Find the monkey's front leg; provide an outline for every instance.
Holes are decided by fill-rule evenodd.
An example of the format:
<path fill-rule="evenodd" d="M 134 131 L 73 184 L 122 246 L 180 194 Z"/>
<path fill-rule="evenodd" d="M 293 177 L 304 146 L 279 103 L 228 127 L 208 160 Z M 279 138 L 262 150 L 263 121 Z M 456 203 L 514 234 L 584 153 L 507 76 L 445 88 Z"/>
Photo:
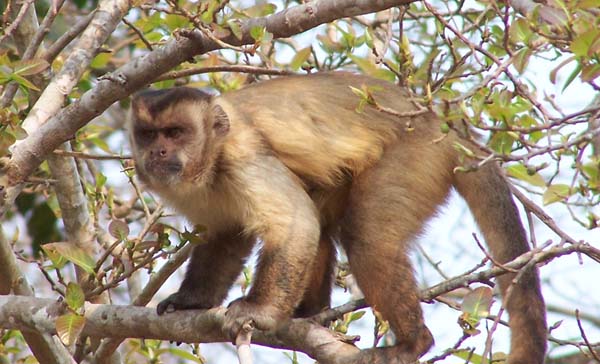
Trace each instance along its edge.
<path fill-rule="evenodd" d="M 318 241 L 318 228 L 313 232 L 311 227 L 303 231 L 297 231 L 293 226 L 287 232 L 288 236 L 281 236 L 275 241 L 273 237 L 264 237 L 264 244 L 259 257 L 258 266 L 253 285 L 248 295 L 231 303 L 226 314 L 224 328 L 226 333 L 235 338 L 244 324 L 250 320 L 256 328 L 263 330 L 272 330 L 285 320 L 291 317 L 302 298 L 310 277 L 310 268 L 316 256 Z M 275 234 L 281 235 L 281 231 Z"/>
<path fill-rule="evenodd" d="M 240 233 L 240 229 L 221 233 L 209 238 L 207 244 L 202 244 L 194 248 L 184 279 L 178 291 L 159 303 L 156 312 L 160 315 L 166 312 L 188 309 L 206 309 L 220 305 L 226 296 L 229 289 L 241 271 L 245 260 L 251 251 L 254 240 Z"/>
<path fill-rule="evenodd" d="M 248 224 L 261 239 L 263 244 L 258 261 L 258 265 L 252 287 L 248 295 L 231 303 L 225 316 L 224 329 L 231 338 L 235 338 L 244 324 L 250 320 L 257 329 L 270 330 L 275 328 L 284 320 L 290 318 L 301 300 L 310 278 L 311 268 L 317 254 L 320 231 L 319 223 L 313 203 L 303 189 L 294 181 L 281 174 L 272 179 L 262 177 L 262 180 L 269 181 L 269 189 L 256 188 L 249 192 L 252 197 L 252 215 Z"/>

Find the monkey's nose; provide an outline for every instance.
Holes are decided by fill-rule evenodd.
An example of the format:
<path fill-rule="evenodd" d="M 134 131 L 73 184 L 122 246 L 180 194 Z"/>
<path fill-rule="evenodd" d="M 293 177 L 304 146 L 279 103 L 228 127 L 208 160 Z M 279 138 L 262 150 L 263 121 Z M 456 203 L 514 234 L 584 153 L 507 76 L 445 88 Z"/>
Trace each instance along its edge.
<path fill-rule="evenodd" d="M 166 149 L 160 149 L 156 150 L 151 150 L 150 153 L 151 156 L 166 157 L 167 155 L 168 154 Z"/>

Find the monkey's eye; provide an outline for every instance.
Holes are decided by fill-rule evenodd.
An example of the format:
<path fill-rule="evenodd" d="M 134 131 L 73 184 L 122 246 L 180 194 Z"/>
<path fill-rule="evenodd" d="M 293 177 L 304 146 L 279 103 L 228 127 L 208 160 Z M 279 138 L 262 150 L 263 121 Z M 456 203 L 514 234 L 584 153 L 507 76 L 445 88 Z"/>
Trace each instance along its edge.
<path fill-rule="evenodd" d="M 157 135 L 157 134 L 156 130 L 148 129 L 142 129 L 137 131 L 137 134 L 140 139 L 146 141 L 150 141 L 154 139 Z"/>
<path fill-rule="evenodd" d="M 184 132 L 182 128 L 178 127 L 171 127 L 164 130 L 164 134 L 167 138 L 171 139 L 175 139 L 181 136 L 183 133 Z"/>

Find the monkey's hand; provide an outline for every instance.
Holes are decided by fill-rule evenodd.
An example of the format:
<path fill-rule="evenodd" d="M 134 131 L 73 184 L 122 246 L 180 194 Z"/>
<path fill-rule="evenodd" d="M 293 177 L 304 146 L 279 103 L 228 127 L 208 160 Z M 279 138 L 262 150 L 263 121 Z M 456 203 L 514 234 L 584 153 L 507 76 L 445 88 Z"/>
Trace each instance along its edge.
<path fill-rule="evenodd" d="M 191 294 L 190 292 L 180 291 L 170 295 L 164 300 L 159 303 L 157 307 L 157 314 L 161 315 L 166 312 L 173 312 L 178 310 L 195 309 L 208 309 L 219 305 L 219 303 L 213 304 L 204 299 L 198 299 L 197 295 Z"/>
<path fill-rule="evenodd" d="M 246 322 L 251 322 L 255 328 L 266 331 L 275 329 L 281 322 L 288 317 L 275 307 L 270 305 L 263 305 L 247 301 L 245 298 L 239 298 L 231 303 L 228 307 L 225 317 L 223 328 L 224 333 L 234 340 Z"/>

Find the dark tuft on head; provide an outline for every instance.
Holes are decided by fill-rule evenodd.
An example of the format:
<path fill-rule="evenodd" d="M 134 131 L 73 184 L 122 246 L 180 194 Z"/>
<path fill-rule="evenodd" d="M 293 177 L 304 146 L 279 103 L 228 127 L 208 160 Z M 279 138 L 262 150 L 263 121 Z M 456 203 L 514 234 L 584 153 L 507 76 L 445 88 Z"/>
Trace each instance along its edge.
<path fill-rule="evenodd" d="M 213 96 L 204 91 L 187 87 L 176 87 L 172 88 L 159 90 L 148 89 L 139 92 L 133 95 L 133 102 L 134 108 L 137 103 L 141 102 L 152 116 L 156 116 L 157 113 L 163 110 L 173 103 L 188 101 L 208 100 Z"/>

